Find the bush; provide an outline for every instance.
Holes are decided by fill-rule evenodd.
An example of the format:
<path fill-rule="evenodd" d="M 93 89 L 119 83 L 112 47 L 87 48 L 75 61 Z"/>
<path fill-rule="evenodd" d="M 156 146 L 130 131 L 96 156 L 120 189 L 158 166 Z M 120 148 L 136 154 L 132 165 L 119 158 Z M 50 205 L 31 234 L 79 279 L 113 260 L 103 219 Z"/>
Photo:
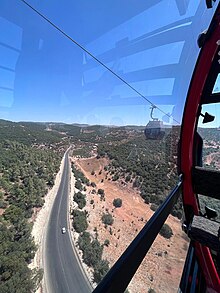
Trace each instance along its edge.
<path fill-rule="evenodd" d="M 95 267 L 94 269 L 93 278 L 96 283 L 99 283 L 103 278 L 105 276 L 109 269 L 109 264 L 107 260 L 101 260 Z"/>
<path fill-rule="evenodd" d="M 91 182 L 91 185 L 94 189 L 96 187 L 96 183 L 95 182 Z"/>
<path fill-rule="evenodd" d="M 116 174 L 112 177 L 112 181 L 117 181 L 119 178 L 119 176 L 120 175 Z"/>
<path fill-rule="evenodd" d="M 144 202 L 147 204 L 151 203 L 150 202 L 150 198 L 146 196 L 144 199 Z"/>
<path fill-rule="evenodd" d="M 101 245 L 97 239 L 96 239 L 91 242 L 91 243 L 85 250 L 84 248 L 83 254 L 83 258 L 85 262 L 88 266 L 92 266 L 95 267 L 101 260 L 103 250 L 103 246 Z"/>
<path fill-rule="evenodd" d="M 158 205 L 157 205 L 153 203 L 152 203 L 150 207 L 150 208 L 152 211 L 156 211 L 158 209 Z"/>
<path fill-rule="evenodd" d="M 173 232 L 169 225 L 168 224 L 164 224 L 161 229 L 159 233 L 160 233 L 160 235 L 167 239 L 171 238 L 173 234 Z"/>
<path fill-rule="evenodd" d="M 83 251 L 90 245 L 91 238 L 90 237 L 90 233 L 85 231 L 79 236 L 78 241 L 79 248 Z"/>
<path fill-rule="evenodd" d="M 131 176 L 129 175 L 127 175 L 125 179 L 126 182 L 129 182 L 131 180 Z"/>
<path fill-rule="evenodd" d="M 93 170 L 92 169 L 91 175 L 95 175 L 95 171 Z"/>
<path fill-rule="evenodd" d="M 7 203 L 3 200 L 0 200 L 0 208 L 5 209 L 7 207 Z"/>
<path fill-rule="evenodd" d="M 121 207 L 122 205 L 122 200 L 123 199 L 117 198 L 113 200 L 113 205 L 117 208 Z"/>
<path fill-rule="evenodd" d="M 102 201 L 103 199 L 104 201 L 105 194 L 103 189 L 98 189 L 98 193 L 100 196 Z"/>
<path fill-rule="evenodd" d="M 114 220 L 111 214 L 107 213 L 108 214 L 103 214 L 102 217 L 102 222 L 106 225 L 112 225 L 114 221 Z"/>
<path fill-rule="evenodd" d="M 103 195 L 104 195 L 104 190 L 102 189 L 98 189 L 98 194 Z"/>
<path fill-rule="evenodd" d="M 110 243 L 109 239 L 106 239 L 104 242 L 104 246 L 107 246 L 108 247 Z"/>
<path fill-rule="evenodd" d="M 74 200 L 78 205 L 79 209 L 83 209 L 81 208 L 85 207 L 86 203 L 85 195 L 83 194 L 79 191 L 80 192 L 75 193 L 74 196 Z"/>
<path fill-rule="evenodd" d="M 77 180 L 75 184 L 75 186 L 77 189 L 82 191 L 83 189 L 83 187 L 80 180 Z"/>
<path fill-rule="evenodd" d="M 74 210 L 73 211 L 73 226 L 76 232 L 80 233 L 85 231 L 88 227 L 88 225 L 86 217 L 86 213 L 84 211 Z"/>
<path fill-rule="evenodd" d="M 74 174 L 75 177 L 80 180 L 83 184 L 87 184 L 88 186 L 89 182 L 89 181 L 84 175 L 81 171 L 75 168 L 74 164 L 72 164 L 72 170 Z"/>

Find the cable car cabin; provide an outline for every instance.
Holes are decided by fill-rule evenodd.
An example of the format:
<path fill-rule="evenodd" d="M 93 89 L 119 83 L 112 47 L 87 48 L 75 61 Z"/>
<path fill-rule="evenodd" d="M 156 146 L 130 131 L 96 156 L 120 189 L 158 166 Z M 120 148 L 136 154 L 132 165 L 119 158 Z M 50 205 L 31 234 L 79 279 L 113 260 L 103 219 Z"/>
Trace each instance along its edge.
<path fill-rule="evenodd" d="M 158 108 L 154 105 L 153 105 L 150 107 L 151 111 L 150 116 L 152 120 L 147 123 L 145 130 L 145 135 L 147 139 L 153 139 L 157 140 L 158 139 L 162 139 L 164 137 L 165 133 L 164 126 L 162 121 L 158 120 L 158 118 L 153 117 L 153 112 L 155 108 Z"/>
<path fill-rule="evenodd" d="M 206 32 L 201 34 L 198 40 L 198 44 L 201 49 L 192 78 L 187 96 L 181 128 L 181 133 L 179 145 L 178 165 L 179 171 L 179 180 L 176 186 L 146 224 L 119 259 L 92 293 L 119 293 L 124 292 L 159 232 L 161 228 L 181 194 L 184 208 L 184 218 L 183 229 L 187 234 L 190 240 L 189 247 L 178 292 L 183 293 L 220 293 L 220 216 L 217 220 L 220 209 L 220 178 L 219 123 L 219 116 L 216 111 L 220 104 L 220 4 L 219 4 L 209 28 Z M 152 116 L 155 105 L 151 105 L 151 119 L 145 129 L 145 135 L 147 139 L 160 139 L 165 133 L 162 122 Z M 216 116 L 216 122 L 203 128 L 203 124 L 213 122 Z M 212 1 L 206 1 L 207 6 L 210 7 Z M 207 155 L 212 154 L 212 162 Z M 216 131 L 210 134 L 211 127 Z M 209 154 L 206 149 L 211 150 Z M 206 110 L 211 111 L 210 115 Z"/>
<path fill-rule="evenodd" d="M 149 121 L 149 122 L 146 127 L 144 132 L 147 139 L 163 139 L 163 138 L 165 134 L 164 126 L 162 121 L 156 120 L 152 120 L 154 121 Z"/>

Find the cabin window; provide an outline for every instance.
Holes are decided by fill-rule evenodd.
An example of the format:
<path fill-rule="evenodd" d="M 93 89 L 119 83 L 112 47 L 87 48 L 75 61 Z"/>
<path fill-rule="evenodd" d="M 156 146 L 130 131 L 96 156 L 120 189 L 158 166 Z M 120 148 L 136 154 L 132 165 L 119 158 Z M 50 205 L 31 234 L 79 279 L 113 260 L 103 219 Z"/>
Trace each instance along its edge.
<path fill-rule="evenodd" d="M 201 161 L 200 159 L 201 165 L 198 159 L 196 165 L 202 167 L 206 170 L 210 170 L 218 172 L 220 171 L 220 143 L 219 145 L 220 137 L 220 103 L 214 104 L 202 105 L 201 114 L 205 114 L 206 112 L 215 117 L 213 121 L 205 124 L 203 122 L 204 117 L 200 116 L 199 118 L 197 131 L 202 140 L 202 148 Z M 205 206 L 214 209 L 218 214 L 216 220 L 220 221 L 220 200 L 215 198 L 210 197 L 203 195 L 198 195 L 198 198 L 202 214 L 205 214 Z M 213 92 L 217 90 L 217 82 L 218 78 L 217 78 Z M 220 85 L 220 78 L 218 83 Z"/>

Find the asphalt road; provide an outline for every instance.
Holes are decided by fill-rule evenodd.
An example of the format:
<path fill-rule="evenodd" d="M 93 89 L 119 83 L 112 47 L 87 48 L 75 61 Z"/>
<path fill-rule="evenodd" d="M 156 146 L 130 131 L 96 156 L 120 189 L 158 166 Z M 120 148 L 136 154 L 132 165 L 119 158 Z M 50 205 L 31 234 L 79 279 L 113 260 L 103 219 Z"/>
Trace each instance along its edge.
<path fill-rule="evenodd" d="M 90 293 L 92 290 L 84 276 L 72 247 L 67 222 L 68 200 L 70 169 L 69 171 L 68 155 L 66 155 L 65 160 L 64 170 L 62 175 L 61 182 L 50 216 L 48 223 L 47 232 L 45 237 L 44 260 L 44 272 L 45 276 L 47 293 Z M 60 228 L 66 227 L 67 232 L 63 235 Z"/>

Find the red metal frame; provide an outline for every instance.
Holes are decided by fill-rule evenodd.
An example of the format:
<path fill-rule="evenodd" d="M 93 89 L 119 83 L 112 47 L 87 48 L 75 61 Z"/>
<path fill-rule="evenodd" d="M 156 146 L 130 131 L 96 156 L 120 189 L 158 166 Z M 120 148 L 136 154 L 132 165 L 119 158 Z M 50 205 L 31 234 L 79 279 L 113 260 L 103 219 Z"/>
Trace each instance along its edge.
<path fill-rule="evenodd" d="M 195 160 L 194 156 L 195 138 L 196 129 L 198 120 L 199 108 L 201 104 L 201 98 L 204 88 L 211 66 L 213 59 L 219 48 L 217 41 L 220 40 L 220 5 L 216 11 L 215 15 L 212 22 L 214 21 L 216 25 L 214 27 L 211 35 L 204 45 L 200 53 L 194 73 L 191 82 L 184 111 L 181 134 L 180 157 L 180 169 L 184 176 L 183 185 L 183 202 L 186 214 L 186 221 L 190 222 L 189 216 L 186 210 L 192 208 L 193 214 L 198 215 L 199 213 L 199 208 L 196 194 L 194 194 L 192 186 L 191 171 Z M 220 279 L 212 258 L 211 254 L 208 248 L 196 243 L 195 248 L 198 259 L 206 280 L 208 292 L 220 292 Z"/>

